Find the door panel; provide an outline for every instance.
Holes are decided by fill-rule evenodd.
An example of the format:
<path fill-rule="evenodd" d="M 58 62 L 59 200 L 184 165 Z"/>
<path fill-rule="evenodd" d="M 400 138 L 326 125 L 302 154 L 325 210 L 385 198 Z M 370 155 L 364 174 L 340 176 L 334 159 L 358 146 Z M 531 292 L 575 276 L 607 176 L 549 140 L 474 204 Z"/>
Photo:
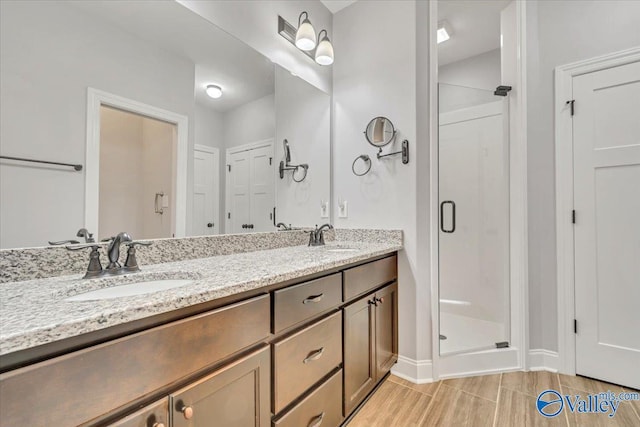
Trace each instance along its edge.
<path fill-rule="evenodd" d="M 374 342 L 375 338 L 374 329 L 374 307 L 370 302 L 373 297 L 373 293 L 344 308 L 344 333 L 343 337 L 344 343 L 344 416 L 348 414 L 365 398 L 375 385 L 376 377 L 376 371 L 374 357 Z"/>
<path fill-rule="evenodd" d="M 576 337 L 576 373 L 640 389 L 640 371 L 636 368 L 640 360 L 640 312 L 637 305 L 640 297 L 640 190 L 640 63 L 635 63 L 579 76 L 573 78 L 573 93 L 575 101 L 574 130 L 574 205 L 576 212 L 576 224 L 574 228 L 575 250 L 575 301 L 578 330 Z"/>
<path fill-rule="evenodd" d="M 274 194 L 274 181 L 275 179 L 273 161 L 273 146 L 269 146 L 251 150 L 249 153 L 251 161 L 251 184 L 250 198 L 251 216 L 252 232 L 269 231 L 274 230 L 272 213 L 275 201 Z"/>
<path fill-rule="evenodd" d="M 392 284 L 375 293 L 376 303 L 375 309 L 376 357 L 376 370 L 377 374 L 376 379 L 378 381 L 388 373 L 393 365 L 397 360 L 397 284 Z"/>
<path fill-rule="evenodd" d="M 269 426 L 270 414 L 269 406 L 270 394 L 269 379 L 270 373 L 269 348 L 265 347 L 260 350 L 227 366 L 171 395 L 172 425 L 176 427 L 206 427 L 216 425 L 231 427 Z"/>
<path fill-rule="evenodd" d="M 250 157 L 247 151 L 234 153 L 229 156 L 229 164 L 232 170 L 227 170 L 227 174 L 230 184 L 228 187 L 230 190 L 229 200 L 231 206 L 227 209 L 231 216 L 228 222 L 229 226 L 227 232 L 234 233 L 244 233 L 251 230 L 241 227 L 245 224 L 250 224 L 251 219 L 250 214 Z"/>
<path fill-rule="evenodd" d="M 218 201 L 218 193 L 215 189 L 218 184 L 217 164 L 219 159 L 215 153 L 194 149 L 194 184 L 193 213 L 193 236 L 219 234 Z M 212 223 L 211 227 L 207 226 Z"/>

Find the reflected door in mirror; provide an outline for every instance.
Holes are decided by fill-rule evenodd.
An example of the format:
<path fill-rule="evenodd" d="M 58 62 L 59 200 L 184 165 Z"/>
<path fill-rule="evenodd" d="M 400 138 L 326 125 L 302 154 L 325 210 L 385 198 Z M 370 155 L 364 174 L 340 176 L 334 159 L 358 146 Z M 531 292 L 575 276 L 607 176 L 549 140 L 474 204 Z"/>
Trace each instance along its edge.
<path fill-rule="evenodd" d="M 239 233 L 269 231 L 274 230 L 273 219 L 273 209 L 275 205 L 274 188 L 275 171 L 273 164 L 273 149 L 272 140 L 266 145 L 241 151 L 232 151 L 228 152 L 227 177 L 228 204 L 226 233 Z"/>
<path fill-rule="evenodd" d="M 203 146 L 196 146 L 194 153 L 194 195 L 193 204 L 194 208 L 193 221 L 193 236 L 220 234 L 219 219 L 219 208 L 218 204 L 219 192 L 219 150 Z"/>

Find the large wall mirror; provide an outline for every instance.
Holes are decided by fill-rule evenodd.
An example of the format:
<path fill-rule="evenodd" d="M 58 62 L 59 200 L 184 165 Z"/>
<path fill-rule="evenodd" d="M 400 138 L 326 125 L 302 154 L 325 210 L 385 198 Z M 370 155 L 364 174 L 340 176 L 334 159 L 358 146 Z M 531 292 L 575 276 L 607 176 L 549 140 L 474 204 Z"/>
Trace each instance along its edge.
<path fill-rule="evenodd" d="M 328 221 L 330 190 L 330 96 L 286 70 L 177 2 L 102 1 L 80 2 L 48 1 L 1 1 L 1 72 L 0 199 L 0 248 L 47 246 L 49 241 L 85 240 L 76 233 L 84 227 L 98 239 L 106 238 L 125 230 L 137 239 L 274 231 L 278 222 L 298 228 Z M 288 158 L 289 165 L 306 165 L 305 178 L 288 170 L 280 178 L 279 165 Z M 288 140 L 288 157 L 282 141 Z M 65 163 L 70 166 L 26 160 Z"/>

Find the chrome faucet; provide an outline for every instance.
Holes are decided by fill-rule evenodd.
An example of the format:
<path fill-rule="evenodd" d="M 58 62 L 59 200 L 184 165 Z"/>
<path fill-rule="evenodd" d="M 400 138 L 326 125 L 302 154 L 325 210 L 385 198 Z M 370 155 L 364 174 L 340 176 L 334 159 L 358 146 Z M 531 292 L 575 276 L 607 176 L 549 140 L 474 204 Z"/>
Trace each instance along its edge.
<path fill-rule="evenodd" d="M 94 243 L 95 239 L 93 238 L 93 234 L 89 232 L 86 228 L 82 228 L 77 232 L 76 236 L 85 239 L 85 243 Z"/>
<path fill-rule="evenodd" d="M 288 226 L 284 223 L 281 222 L 276 225 L 276 226 L 279 231 L 287 231 L 292 230 L 291 225 Z"/>
<path fill-rule="evenodd" d="M 129 234 L 125 232 L 121 232 L 113 238 L 110 243 L 107 250 L 109 261 L 107 268 L 107 270 L 112 270 L 120 268 L 121 266 L 119 262 L 120 251 L 120 247 L 123 243 L 127 242 L 131 242 L 132 240 Z"/>
<path fill-rule="evenodd" d="M 325 224 L 318 228 L 316 224 L 316 229 L 310 232 L 310 237 L 309 246 L 320 246 L 325 245 L 324 236 L 324 232 L 327 228 L 330 230 L 334 228 L 331 224 Z"/>
<path fill-rule="evenodd" d="M 151 245 L 151 242 L 147 242 L 133 241 L 130 235 L 125 232 L 121 232 L 116 236 L 106 240 L 110 241 L 107 250 L 109 261 L 107 268 L 103 269 L 100 260 L 100 254 L 99 249 L 103 246 L 94 241 L 87 244 L 66 246 L 68 250 L 76 251 L 87 248 L 91 249 L 89 266 L 84 278 L 92 278 L 101 277 L 107 275 L 117 275 L 136 272 L 140 271 L 136 257 L 136 246 L 140 245 L 147 246 Z M 120 248 L 123 243 L 128 247 L 126 260 L 124 266 L 121 266 L 119 262 L 120 254 Z"/>

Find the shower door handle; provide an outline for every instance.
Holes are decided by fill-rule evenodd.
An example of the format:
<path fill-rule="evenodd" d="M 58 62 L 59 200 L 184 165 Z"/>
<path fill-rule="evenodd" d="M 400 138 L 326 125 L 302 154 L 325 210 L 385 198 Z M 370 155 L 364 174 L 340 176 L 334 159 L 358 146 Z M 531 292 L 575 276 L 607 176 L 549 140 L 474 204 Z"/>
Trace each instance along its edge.
<path fill-rule="evenodd" d="M 447 233 L 454 233 L 456 226 L 456 207 L 453 201 L 448 200 L 441 202 L 440 207 L 440 227 L 442 232 Z M 452 208 L 452 220 L 451 229 L 444 229 L 444 208 L 446 204 L 450 204 Z"/>

